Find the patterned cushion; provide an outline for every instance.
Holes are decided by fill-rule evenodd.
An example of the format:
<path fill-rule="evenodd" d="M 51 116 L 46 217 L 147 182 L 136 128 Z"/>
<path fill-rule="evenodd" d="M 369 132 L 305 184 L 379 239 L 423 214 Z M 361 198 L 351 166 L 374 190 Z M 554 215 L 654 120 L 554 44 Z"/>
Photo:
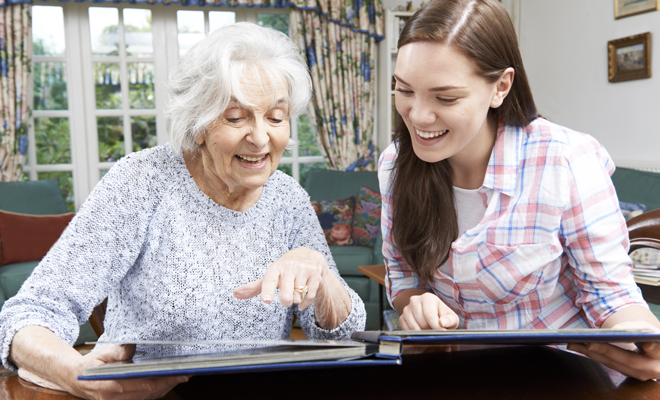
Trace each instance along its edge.
<path fill-rule="evenodd" d="M 641 248 L 634 251 L 630 254 L 631 259 L 633 260 L 635 264 L 650 265 L 660 266 L 660 253 L 657 249 L 647 248 Z"/>
<path fill-rule="evenodd" d="M 381 207 L 381 194 L 363 185 L 358 194 L 352 228 L 353 232 L 353 238 L 358 246 L 363 246 L 374 247 L 381 227 L 380 221 Z"/>
<path fill-rule="evenodd" d="M 315 200 L 311 201 L 313 207 L 316 213 L 329 245 L 343 245 L 354 246 L 355 242 L 352 237 L 352 224 L 356 198 L 354 195 L 343 199 L 331 200 Z"/>

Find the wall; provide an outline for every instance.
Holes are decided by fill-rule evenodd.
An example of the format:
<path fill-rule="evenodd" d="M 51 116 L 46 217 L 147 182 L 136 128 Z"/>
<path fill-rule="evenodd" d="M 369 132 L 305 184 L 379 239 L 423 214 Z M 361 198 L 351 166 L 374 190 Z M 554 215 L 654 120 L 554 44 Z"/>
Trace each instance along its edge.
<path fill-rule="evenodd" d="M 521 50 L 539 112 L 554 122 L 592 135 L 602 143 L 619 166 L 660 168 L 660 122 L 657 117 L 660 112 L 660 70 L 657 62 L 653 65 L 653 58 L 660 54 L 660 10 L 615 20 L 613 0 L 520 0 L 520 36 Z M 651 44 L 652 78 L 616 83 L 608 83 L 607 52 L 607 41 L 648 31 L 652 32 Z"/>
<path fill-rule="evenodd" d="M 652 12 L 615 20 L 613 0 L 504 0 L 503 3 L 514 17 L 514 22 L 520 37 L 521 50 L 539 112 L 554 122 L 593 135 L 605 146 L 617 165 L 622 166 L 660 169 L 660 122 L 656 117 L 660 112 L 660 62 L 653 63 L 654 54 L 660 56 L 660 11 Z M 652 32 L 652 78 L 616 83 L 608 83 L 607 54 L 607 41 L 648 31 Z M 405 0 L 383 0 L 384 7 L 394 7 L 405 4 Z M 416 9 L 422 0 L 413 0 L 413 5 Z"/>

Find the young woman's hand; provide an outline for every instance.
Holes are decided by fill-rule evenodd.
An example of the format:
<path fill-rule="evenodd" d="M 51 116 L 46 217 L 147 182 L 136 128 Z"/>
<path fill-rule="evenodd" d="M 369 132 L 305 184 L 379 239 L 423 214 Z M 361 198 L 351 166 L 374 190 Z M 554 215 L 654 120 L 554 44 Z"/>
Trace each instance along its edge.
<path fill-rule="evenodd" d="M 439 297 L 432 293 L 427 292 L 420 295 L 410 296 L 408 304 L 404 307 L 399 319 L 402 330 L 441 330 L 454 329 L 458 326 L 459 318 Z"/>
<path fill-rule="evenodd" d="M 603 364 L 626 375 L 643 381 L 660 378 L 660 343 L 656 342 L 643 343 L 640 350 L 635 345 L 623 346 L 601 343 L 579 344 L 570 344 L 567 349 L 584 354 L 590 358 Z M 660 333 L 660 329 L 650 323 L 643 321 L 630 321 L 617 324 L 611 327 L 611 329 L 647 329 L 651 330 L 655 333 Z"/>

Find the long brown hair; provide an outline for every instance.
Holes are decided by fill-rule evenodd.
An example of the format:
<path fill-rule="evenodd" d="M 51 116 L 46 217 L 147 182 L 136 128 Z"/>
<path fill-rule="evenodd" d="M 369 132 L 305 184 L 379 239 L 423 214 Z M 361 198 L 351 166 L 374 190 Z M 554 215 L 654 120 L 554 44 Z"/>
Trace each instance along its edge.
<path fill-rule="evenodd" d="M 514 28 L 507 11 L 497 0 L 432 0 L 415 13 L 407 22 L 399 38 L 398 47 L 415 42 L 428 41 L 454 46 L 472 61 L 478 74 L 491 83 L 496 82 L 507 68 L 512 67 L 516 71 L 512 88 L 500 107 L 490 109 L 489 117 L 508 125 L 526 126 L 537 117 L 537 112 L 523 65 Z M 404 259 L 423 281 L 432 282 L 434 272 L 449 258 L 450 245 L 458 236 L 458 224 L 454 201 L 453 186 L 453 171 L 447 159 L 434 163 L 424 162 L 415 155 L 410 134 L 403 120 L 399 118 L 396 124 L 394 137 L 398 150 L 398 156 L 394 164 L 395 176 L 392 189 L 393 217 L 391 233 L 394 244 L 401 253 Z"/>

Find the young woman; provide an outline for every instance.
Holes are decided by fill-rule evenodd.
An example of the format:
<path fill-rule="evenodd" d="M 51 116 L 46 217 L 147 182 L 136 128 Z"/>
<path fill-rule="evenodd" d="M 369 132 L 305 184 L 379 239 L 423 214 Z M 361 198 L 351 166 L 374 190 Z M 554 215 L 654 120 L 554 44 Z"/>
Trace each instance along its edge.
<path fill-rule="evenodd" d="M 627 231 L 610 178 L 615 166 L 604 148 L 593 137 L 564 128 L 538 117 L 519 51 L 516 35 L 506 10 L 495 0 L 433 0 L 419 10 L 407 23 L 398 41 L 399 50 L 395 72 L 396 107 L 401 116 L 394 142 L 381 154 L 379 176 L 383 201 L 383 252 L 387 261 L 389 299 L 399 314 L 402 329 L 496 329 L 647 328 L 660 332 L 660 321 L 650 312 L 631 275 Z M 656 342 L 643 345 L 644 353 L 604 344 L 573 345 L 569 347 L 639 380 L 660 377 L 660 347 Z"/>

